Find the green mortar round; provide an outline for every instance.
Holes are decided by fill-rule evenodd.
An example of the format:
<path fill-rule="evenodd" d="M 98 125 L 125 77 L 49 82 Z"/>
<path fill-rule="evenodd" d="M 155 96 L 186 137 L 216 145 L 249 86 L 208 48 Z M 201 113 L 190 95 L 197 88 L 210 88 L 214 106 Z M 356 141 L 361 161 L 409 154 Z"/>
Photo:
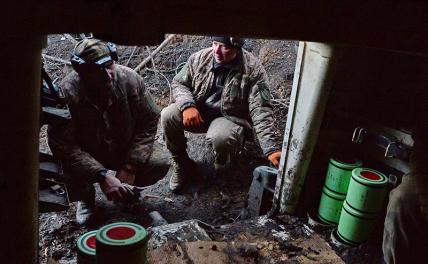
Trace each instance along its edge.
<path fill-rule="evenodd" d="M 92 264 L 96 263 L 96 235 L 97 231 L 95 230 L 96 231 L 91 231 L 84 234 L 78 239 L 76 243 L 77 245 L 77 264 Z"/>
<path fill-rule="evenodd" d="M 388 189 L 388 178 L 382 173 L 372 169 L 366 168 L 357 168 L 352 171 L 352 177 L 349 186 L 348 192 L 346 198 L 348 205 L 355 209 L 364 213 L 377 213 L 381 211 L 385 203 L 385 200 Z"/>
<path fill-rule="evenodd" d="M 362 243 L 366 241 L 373 230 L 376 224 L 379 214 L 373 214 L 361 212 L 350 207 L 346 200 L 343 205 L 338 227 L 338 233 L 339 237 L 349 244 L 352 245 L 357 245 Z"/>
<path fill-rule="evenodd" d="M 337 225 L 339 221 L 340 215 L 342 208 L 343 201 L 345 200 L 346 195 L 337 193 L 328 189 L 327 187 L 324 187 L 322 191 L 318 213 L 320 220 L 328 224 Z"/>
<path fill-rule="evenodd" d="M 101 227 L 96 235 L 97 247 L 97 256 L 96 254 L 97 263 L 102 264 L 114 264 L 118 263 L 135 264 L 142 264 L 147 263 L 147 249 L 148 233 L 143 227 L 137 224 L 125 222 L 118 222 Z"/>
<path fill-rule="evenodd" d="M 358 168 L 362 166 L 362 161 L 358 160 L 355 160 L 351 163 L 347 163 L 338 159 L 330 158 L 329 164 L 325 181 L 325 186 L 329 188 L 329 189 L 338 193 L 345 194 L 347 193 L 348 188 L 351 176 L 352 169 Z"/>

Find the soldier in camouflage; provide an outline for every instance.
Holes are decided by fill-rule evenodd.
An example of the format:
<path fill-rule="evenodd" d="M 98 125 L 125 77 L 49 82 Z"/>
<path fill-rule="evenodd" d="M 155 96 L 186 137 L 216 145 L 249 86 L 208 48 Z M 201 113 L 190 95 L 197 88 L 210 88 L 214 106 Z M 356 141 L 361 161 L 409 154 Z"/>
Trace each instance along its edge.
<path fill-rule="evenodd" d="M 414 140 L 413 148 L 410 160 L 410 172 L 403 176 L 401 184 L 390 192 L 388 207 L 384 225 L 383 246 L 384 262 L 387 264 L 412 263 L 428 263 L 428 243 L 424 242 L 428 235 L 428 136 L 428 94 L 427 90 L 423 90 L 417 97 L 418 102 L 414 116 L 416 118 L 412 136 Z"/>
<path fill-rule="evenodd" d="M 169 160 L 158 145 L 154 145 L 160 111 L 155 104 L 141 77 L 132 69 L 113 63 L 117 58 L 117 53 L 113 44 L 94 39 L 84 39 L 75 46 L 71 60 L 74 71 L 69 74 L 60 85 L 63 91 L 72 116 L 71 120 L 67 125 L 49 130 L 49 144 L 54 154 L 61 159 L 67 172 L 72 175 L 72 186 L 80 191 L 87 190 L 82 201 L 78 202 L 76 217 L 78 223 L 83 224 L 87 222 L 92 215 L 94 207 L 94 194 L 93 183 L 98 182 L 102 190 L 109 200 L 122 201 L 129 195 L 129 189 L 125 188 L 124 184 L 137 185 L 141 186 L 153 184 L 167 173 L 169 166 Z"/>
<path fill-rule="evenodd" d="M 183 130 L 205 134 L 215 153 L 215 159 L 214 166 L 217 171 L 226 169 L 230 165 L 231 155 L 244 143 L 244 135 L 252 134 L 254 130 L 264 153 L 274 166 L 278 166 L 281 153 L 281 145 L 274 132 L 273 125 L 273 114 L 270 102 L 270 94 L 267 75 L 266 71 L 257 58 L 242 48 L 245 40 L 232 37 L 213 37 L 212 47 L 204 49 L 191 55 L 183 68 L 174 78 L 172 82 L 172 91 L 175 102 L 162 110 L 161 119 L 166 145 L 172 155 L 172 164 L 173 172 L 168 185 L 173 192 L 181 189 L 186 179 L 186 173 L 191 163 L 186 150 L 186 141 Z"/>

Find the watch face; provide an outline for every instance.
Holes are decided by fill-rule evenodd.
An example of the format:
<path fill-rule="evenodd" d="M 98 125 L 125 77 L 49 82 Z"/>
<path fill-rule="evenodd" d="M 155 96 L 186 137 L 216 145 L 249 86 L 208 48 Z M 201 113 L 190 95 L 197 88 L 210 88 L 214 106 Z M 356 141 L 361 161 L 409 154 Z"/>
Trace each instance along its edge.
<path fill-rule="evenodd" d="M 111 170 L 107 170 L 106 175 L 107 176 L 111 176 L 115 177 L 117 173 L 116 171 Z"/>

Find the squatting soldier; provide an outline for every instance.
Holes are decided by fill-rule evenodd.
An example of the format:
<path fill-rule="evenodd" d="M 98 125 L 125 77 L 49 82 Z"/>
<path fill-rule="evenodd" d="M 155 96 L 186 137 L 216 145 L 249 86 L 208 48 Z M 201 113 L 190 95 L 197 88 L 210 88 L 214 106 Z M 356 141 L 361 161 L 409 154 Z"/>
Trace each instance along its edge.
<path fill-rule="evenodd" d="M 98 182 L 102 190 L 109 200 L 121 201 L 130 193 L 123 183 L 140 186 L 153 184 L 167 173 L 169 166 L 168 158 L 164 156 L 159 146 L 154 144 L 156 130 L 160 112 L 149 93 L 144 86 L 142 78 L 132 69 L 116 64 L 117 56 L 116 48 L 113 44 L 94 39 L 84 39 L 75 46 L 71 60 L 74 71 L 65 78 L 61 85 L 72 116 L 71 121 L 64 127 L 57 127 L 49 131 L 49 143 L 55 155 L 63 161 L 65 169 L 72 175 L 72 181 L 71 188 L 85 193 L 82 201 L 78 202 L 76 219 L 79 224 L 83 224 L 88 221 L 93 213 L 94 205 L 94 192 L 93 183 Z"/>
<path fill-rule="evenodd" d="M 241 48 L 245 40 L 232 37 L 213 37 L 212 47 L 204 49 L 191 55 L 183 68 L 174 78 L 172 82 L 172 91 L 175 102 L 162 110 L 161 119 L 166 145 L 172 155 L 172 166 L 173 170 L 169 184 L 170 189 L 174 191 L 180 190 L 186 180 L 185 174 L 191 163 L 186 150 L 186 141 L 183 130 L 199 133 L 207 133 L 206 137 L 213 147 L 215 158 L 214 166 L 216 170 L 223 170 L 230 165 L 231 154 L 244 143 L 244 136 L 250 134 L 254 128 L 263 151 L 273 165 L 278 166 L 281 153 L 281 146 L 275 136 L 273 125 L 273 118 L 267 74 L 260 62 L 252 54 Z"/>

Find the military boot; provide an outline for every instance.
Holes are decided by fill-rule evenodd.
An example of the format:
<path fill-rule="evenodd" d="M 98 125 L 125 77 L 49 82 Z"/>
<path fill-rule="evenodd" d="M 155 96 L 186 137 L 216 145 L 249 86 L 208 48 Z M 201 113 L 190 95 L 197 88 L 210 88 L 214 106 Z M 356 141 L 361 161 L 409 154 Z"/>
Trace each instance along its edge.
<path fill-rule="evenodd" d="M 77 224 L 82 225 L 87 225 L 92 219 L 94 214 L 95 206 L 95 190 L 93 186 L 92 186 L 88 188 L 87 193 L 82 201 L 78 201 L 77 203 L 76 216 L 76 220 Z"/>
<path fill-rule="evenodd" d="M 184 157 L 172 156 L 172 161 L 171 165 L 172 171 L 169 183 L 169 187 L 171 191 L 175 192 L 179 192 L 183 187 L 185 183 L 186 179 L 185 175 L 191 165 L 191 161 L 189 157 L 186 155 Z"/>
<path fill-rule="evenodd" d="M 216 151 L 214 159 L 214 169 L 216 174 L 218 175 L 226 172 L 231 166 L 231 157 L 230 153 L 217 153 Z"/>

